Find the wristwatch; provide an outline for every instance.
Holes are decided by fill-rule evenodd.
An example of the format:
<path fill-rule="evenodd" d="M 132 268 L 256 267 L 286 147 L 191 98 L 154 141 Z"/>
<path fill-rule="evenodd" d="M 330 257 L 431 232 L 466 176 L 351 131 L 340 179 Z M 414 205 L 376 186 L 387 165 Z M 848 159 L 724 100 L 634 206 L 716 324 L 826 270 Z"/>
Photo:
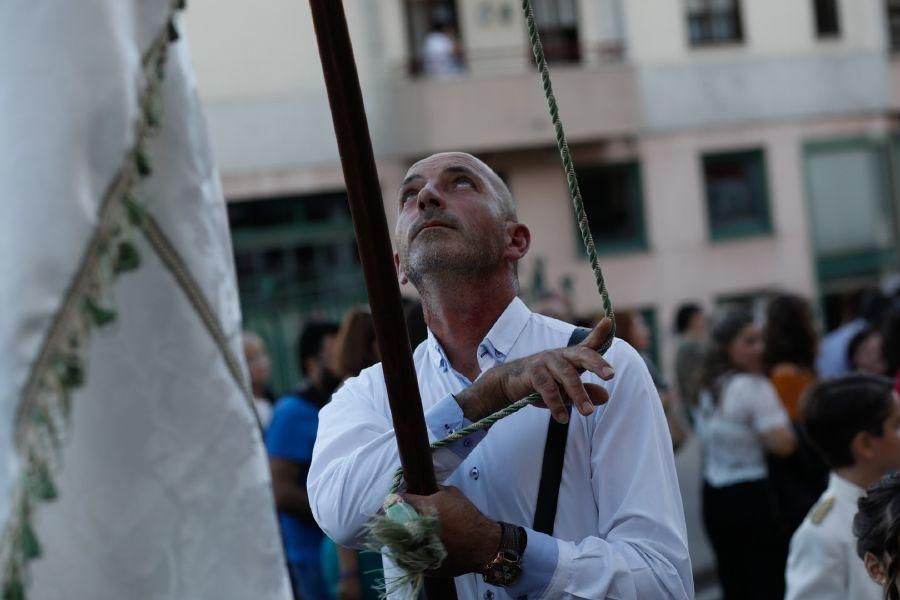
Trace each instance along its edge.
<path fill-rule="evenodd" d="M 506 523 L 500 521 L 501 531 L 500 543 L 496 556 L 482 568 L 482 573 L 485 583 L 492 585 L 505 587 L 513 584 L 521 577 L 523 557 L 527 543 L 527 535 L 524 528 Z"/>

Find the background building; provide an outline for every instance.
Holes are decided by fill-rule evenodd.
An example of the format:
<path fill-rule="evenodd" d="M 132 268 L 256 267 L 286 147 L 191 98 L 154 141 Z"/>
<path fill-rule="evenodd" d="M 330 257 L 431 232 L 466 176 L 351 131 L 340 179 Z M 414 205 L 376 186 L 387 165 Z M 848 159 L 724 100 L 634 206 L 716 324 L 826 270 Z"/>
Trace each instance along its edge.
<path fill-rule="evenodd" d="M 781 289 L 818 299 L 824 326 L 839 323 L 848 293 L 883 276 L 897 265 L 897 127 L 893 111 L 900 105 L 900 76 L 891 52 L 900 47 L 900 2 L 880 0 L 669 0 L 533 0 L 561 108 L 614 304 L 642 309 L 655 326 L 663 357 L 669 358 L 673 309 L 684 300 L 698 300 L 708 307 L 730 300 L 753 301 Z M 291 333 L 308 314 L 340 315 L 347 306 L 365 299 L 308 5 L 295 0 L 248 3 L 231 0 L 193 0 L 188 16 L 195 66 L 215 152 L 228 196 L 245 320 L 273 346 L 278 388 L 295 383 Z M 538 286 L 569 293 L 578 314 L 597 313 L 600 301 L 581 249 L 539 81 L 533 68 L 518 1 L 512 0 L 345 0 L 389 219 L 394 217 L 394 195 L 408 163 L 433 152 L 457 148 L 480 155 L 505 178 L 515 196 L 521 220 L 533 227 L 533 247 L 520 272 L 527 296 Z M 460 38 L 461 72 L 434 78 L 423 73 L 422 47 L 432 20 L 448 23 Z"/>

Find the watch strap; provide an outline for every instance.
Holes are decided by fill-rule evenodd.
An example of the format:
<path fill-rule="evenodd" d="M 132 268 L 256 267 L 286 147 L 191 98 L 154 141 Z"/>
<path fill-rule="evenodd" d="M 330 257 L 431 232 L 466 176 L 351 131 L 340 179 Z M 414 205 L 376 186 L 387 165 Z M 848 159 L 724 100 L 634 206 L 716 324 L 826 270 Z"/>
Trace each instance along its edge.
<path fill-rule="evenodd" d="M 498 550 L 493 560 L 483 567 L 482 574 L 485 582 L 492 585 L 503 586 L 512 585 L 520 577 L 524 553 L 527 545 L 527 534 L 524 528 L 503 522 L 499 522 L 501 533 Z"/>

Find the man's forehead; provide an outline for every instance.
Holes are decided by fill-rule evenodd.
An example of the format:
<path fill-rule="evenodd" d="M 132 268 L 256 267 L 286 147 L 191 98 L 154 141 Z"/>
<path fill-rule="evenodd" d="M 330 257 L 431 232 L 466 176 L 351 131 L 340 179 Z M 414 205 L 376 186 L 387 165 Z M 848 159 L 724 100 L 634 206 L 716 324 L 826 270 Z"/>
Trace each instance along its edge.
<path fill-rule="evenodd" d="M 407 178 L 418 175 L 425 176 L 432 173 L 439 172 L 454 166 L 467 168 L 478 174 L 486 177 L 490 177 L 491 169 L 486 164 L 476 157 L 470 154 L 462 152 L 446 152 L 432 155 L 421 160 L 413 164 L 408 170 L 406 174 Z"/>

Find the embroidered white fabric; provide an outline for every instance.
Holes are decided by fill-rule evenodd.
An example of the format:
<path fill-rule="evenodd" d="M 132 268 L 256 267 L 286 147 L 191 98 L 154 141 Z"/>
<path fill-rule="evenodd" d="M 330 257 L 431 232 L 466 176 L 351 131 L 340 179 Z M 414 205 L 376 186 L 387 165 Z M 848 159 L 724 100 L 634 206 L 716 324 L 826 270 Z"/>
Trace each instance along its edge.
<path fill-rule="evenodd" d="M 182 290 L 140 234 L 141 268 L 120 277 L 115 286 L 118 321 L 91 336 L 86 385 L 75 394 L 71 427 L 58 480 L 59 498 L 36 509 L 35 526 L 44 554 L 30 566 L 31 598 L 152 599 L 200 598 L 288 600 L 290 593 L 273 506 L 264 449 L 248 401 Z M 98 203 L 133 142 L 141 78 L 140 56 L 166 21 L 167 0 L 50 0 L 35 3 L 0 3 L 0 177 L 6 193 L 0 210 L 0 301 L 5 313 L 0 322 L 0 521 L 5 522 L 19 462 L 12 445 L 12 422 L 28 372 L 97 222 Z M 240 317 L 225 209 L 189 67 L 185 40 L 171 46 L 165 82 L 162 132 L 148 146 L 155 174 L 141 185 L 141 198 L 182 256 L 224 330 L 232 353 L 241 360 Z"/>

